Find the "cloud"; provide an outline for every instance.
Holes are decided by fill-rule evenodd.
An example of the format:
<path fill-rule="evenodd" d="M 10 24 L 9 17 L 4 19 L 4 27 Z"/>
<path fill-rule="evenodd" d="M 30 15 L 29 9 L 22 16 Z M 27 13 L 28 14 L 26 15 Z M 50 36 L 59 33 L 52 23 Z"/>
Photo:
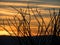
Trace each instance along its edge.
<path fill-rule="evenodd" d="M 41 4 L 46 4 L 55 5 L 59 5 L 60 7 L 60 0 L 0 0 L 1 1 L 20 1 L 21 2 L 22 1 L 27 2 L 25 1 L 29 1 L 29 3 Z"/>
<path fill-rule="evenodd" d="M 33 1 L 31 0 L 0 0 L 1 1 Z M 35 0 L 35 1 L 36 1 L 37 0 Z"/>

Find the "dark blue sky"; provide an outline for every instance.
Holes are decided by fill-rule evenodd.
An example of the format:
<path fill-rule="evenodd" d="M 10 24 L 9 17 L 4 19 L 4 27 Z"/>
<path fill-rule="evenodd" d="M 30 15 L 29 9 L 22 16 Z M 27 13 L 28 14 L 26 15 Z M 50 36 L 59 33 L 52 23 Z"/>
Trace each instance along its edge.
<path fill-rule="evenodd" d="M 1 1 L 54 1 L 55 3 L 55 1 L 59 2 L 60 0 L 0 0 Z"/>
<path fill-rule="evenodd" d="M 51 2 L 60 2 L 60 0 L 0 0 L 1 1 L 40 1 Z"/>

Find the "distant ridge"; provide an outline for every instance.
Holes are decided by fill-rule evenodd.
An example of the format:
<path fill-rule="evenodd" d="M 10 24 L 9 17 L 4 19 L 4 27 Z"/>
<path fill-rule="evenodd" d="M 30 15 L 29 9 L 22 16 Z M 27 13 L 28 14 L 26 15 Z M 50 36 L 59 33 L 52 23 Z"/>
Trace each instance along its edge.
<path fill-rule="evenodd" d="M 4 36 L 0 36 L 0 45 L 60 45 L 60 37 L 56 36 L 51 36 L 53 35 L 47 36 L 39 36 L 27 37 L 22 37 L 12 36 L 8 36 L 2 35 Z"/>

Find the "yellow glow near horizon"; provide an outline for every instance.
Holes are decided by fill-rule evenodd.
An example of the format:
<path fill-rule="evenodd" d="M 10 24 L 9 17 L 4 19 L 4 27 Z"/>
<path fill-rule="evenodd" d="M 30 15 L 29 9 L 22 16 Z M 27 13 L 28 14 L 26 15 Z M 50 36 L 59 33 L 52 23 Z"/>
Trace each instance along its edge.
<path fill-rule="evenodd" d="M 5 31 L 0 31 L 0 35 L 9 35 L 9 33 Z"/>

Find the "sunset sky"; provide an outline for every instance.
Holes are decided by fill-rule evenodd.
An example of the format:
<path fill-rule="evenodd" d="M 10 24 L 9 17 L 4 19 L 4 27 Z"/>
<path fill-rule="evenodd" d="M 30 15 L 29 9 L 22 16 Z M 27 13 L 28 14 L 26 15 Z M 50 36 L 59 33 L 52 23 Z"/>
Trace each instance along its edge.
<path fill-rule="evenodd" d="M 0 1 L 3 1 L 4 2 L 5 1 L 6 2 L 6 1 L 15 1 L 16 2 L 20 1 L 21 2 L 21 1 L 24 1 L 24 2 L 29 3 L 25 1 L 29 1 L 31 4 L 35 4 L 35 5 L 38 4 L 37 6 L 42 6 L 42 7 L 52 7 L 52 8 L 60 8 L 60 0 L 34 0 L 32 1 L 32 0 L 0 0 Z M 13 4 L 6 4 L 6 5 L 13 5 Z M 18 4 L 16 4 L 18 7 L 19 3 Z M 0 4 L 1 5 L 1 4 Z M 5 4 L 4 5 L 5 5 Z M 23 6 L 23 5 L 22 6 Z M 1 7 L 1 6 L 0 6 Z"/>
<path fill-rule="evenodd" d="M 0 0 L 1 1 L 27 1 L 38 2 L 43 4 L 44 3 L 55 5 L 60 5 L 59 1 L 60 3 L 60 0 Z"/>
<path fill-rule="evenodd" d="M 18 8 L 18 11 L 20 7 L 22 8 L 23 7 L 24 8 L 24 7 L 27 7 L 29 3 L 29 6 L 31 6 L 31 7 L 43 7 L 43 9 L 41 9 L 41 14 L 42 14 L 42 16 L 44 17 L 44 21 L 47 21 L 45 23 L 47 22 L 47 25 L 50 20 L 50 18 L 48 19 L 49 16 L 49 11 L 48 10 L 44 10 L 44 8 L 48 9 L 48 8 L 56 8 L 56 9 L 59 9 L 60 8 L 60 0 L 33 0 L 33 1 L 32 0 L 0 0 L 0 19 L 2 19 L 2 14 L 4 19 L 4 20 L 6 15 L 12 16 L 12 15 L 16 15 L 17 14 L 17 11 L 10 7 L 9 7 L 12 6 L 16 8 Z M 37 26 L 36 20 L 34 20 L 33 13 L 30 11 L 30 14 L 32 14 L 32 21 L 31 21 L 31 24 L 33 28 L 34 25 L 35 27 Z M 2 30 L 0 31 L 0 35 L 9 35 L 6 31 L 2 31 Z M 37 16 L 39 20 L 39 21 L 42 21 L 40 20 L 39 16 Z M 52 13 L 52 10 L 51 10 L 51 13 Z M 55 11 L 58 12 L 58 10 Z M 33 33 L 34 34 L 36 31 Z M 46 16 L 48 16 L 46 17 Z M 32 23 L 32 22 L 34 22 Z M 18 14 L 19 15 L 19 14 Z M 5 16 L 4 16 L 5 15 Z M 10 17 L 9 17 L 10 18 Z M 21 18 L 21 17 L 20 17 Z M 1 22 L 0 22 L 1 23 Z M 1 29 L 1 28 L 0 28 Z"/>

